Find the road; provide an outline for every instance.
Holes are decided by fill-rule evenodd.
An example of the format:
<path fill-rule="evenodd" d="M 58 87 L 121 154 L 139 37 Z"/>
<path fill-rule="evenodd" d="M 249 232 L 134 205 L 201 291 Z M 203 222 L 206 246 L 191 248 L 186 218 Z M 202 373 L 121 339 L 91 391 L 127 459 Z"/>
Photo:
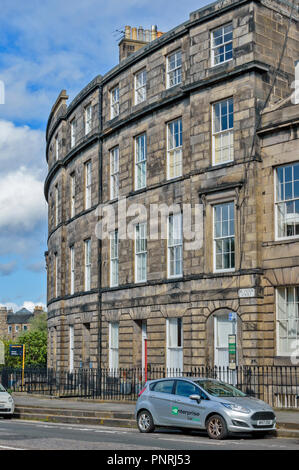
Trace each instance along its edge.
<path fill-rule="evenodd" d="M 149 435 L 142 434 L 136 429 L 108 427 L 74 425 L 16 420 L 6 420 L 0 419 L 0 450 L 100 450 L 111 451 L 111 455 L 114 455 L 113 451 L 119 450 L 126 451 L 130 450 L 134 451 L 143 450 L 157 451 L 170 450 L 266 450 L 299 450 L 299 439 L 286 439 L 269 437 L 265 439 L 255 439 L 250 437 L 229 439 L 224 441 L 212 441 L 205 434 L 195 433 L 187 435 L 177 431 L 161 430 Z"/>

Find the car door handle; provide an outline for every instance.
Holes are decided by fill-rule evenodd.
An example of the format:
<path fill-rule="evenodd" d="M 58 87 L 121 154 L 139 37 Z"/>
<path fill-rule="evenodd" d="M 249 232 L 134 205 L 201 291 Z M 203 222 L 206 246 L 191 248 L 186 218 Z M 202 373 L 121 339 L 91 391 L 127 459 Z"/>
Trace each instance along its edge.
<path fill-rule="evenodd" d="M 183 403 L 183 400 L 176 399 L 176 401 L 175 399 L 176 403 Z"/>

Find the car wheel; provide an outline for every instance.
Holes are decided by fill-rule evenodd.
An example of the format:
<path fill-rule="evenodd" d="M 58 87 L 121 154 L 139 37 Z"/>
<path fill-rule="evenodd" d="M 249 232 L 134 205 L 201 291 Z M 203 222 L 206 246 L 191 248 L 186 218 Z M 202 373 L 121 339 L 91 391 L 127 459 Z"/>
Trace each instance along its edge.
<path fill-rule="evenodd" d="M 6 419 L 11 419 L 12 417 L 12 415 L 3 415 L 3 418 Z"/>
<path fill-rule="evenodd" d="M 153 432 L 155 428 L 153 420 L 151 413 L 146 410 L 143 410 L 138 414 L 137 421 L 138 428 L 140 432 L 145 433 L 149 433 Z"/>
<path fill-rule="evenodd" d="M 212 415 L 207 421 L 206 426 L 207 432 L 210 438 L 213 439 L 219 440 L 224 439 L 228 436 L 228 433 L 226 423 L 224 419 L 219 415 Z"/>

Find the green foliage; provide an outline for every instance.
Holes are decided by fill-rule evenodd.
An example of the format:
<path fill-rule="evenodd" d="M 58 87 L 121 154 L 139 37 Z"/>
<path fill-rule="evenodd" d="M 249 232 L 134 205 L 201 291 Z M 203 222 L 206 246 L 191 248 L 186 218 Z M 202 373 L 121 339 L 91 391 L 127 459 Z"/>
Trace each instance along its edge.
<path fill-rule="evenodd" d="M 13 357 L 9 355 L 9 344 L 25 344 L 25 367 L 32 366 L 46 367 L 47 361 L 47 330 L 41 329 L 34 329 L 21 333 L 18 337 L 13 340 L 9 339 L 3 339 L 5 347 L 5 367 L 22 368 L 22 357 Z"/>
<path fill-rule="evenodd" d="M 38 331 L 47 332 L 47 313 L 45 312 L 43 312 L 36 315 L 30 320 L 30 331 Z"/>

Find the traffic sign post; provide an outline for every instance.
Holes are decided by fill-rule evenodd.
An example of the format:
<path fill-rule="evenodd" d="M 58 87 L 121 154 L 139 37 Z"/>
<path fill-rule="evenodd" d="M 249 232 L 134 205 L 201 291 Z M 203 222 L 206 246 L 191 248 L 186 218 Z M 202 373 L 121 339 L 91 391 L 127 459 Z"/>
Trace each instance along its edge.
<path fill-rule="evenodd" d="M 24 377 L 25 359 L 25 346 L 24 344 L 22 345 L 9 345 L 9 352 L 10 356 L 15 357 L 22 357 L 22 388 L 24 384 Z"/>

